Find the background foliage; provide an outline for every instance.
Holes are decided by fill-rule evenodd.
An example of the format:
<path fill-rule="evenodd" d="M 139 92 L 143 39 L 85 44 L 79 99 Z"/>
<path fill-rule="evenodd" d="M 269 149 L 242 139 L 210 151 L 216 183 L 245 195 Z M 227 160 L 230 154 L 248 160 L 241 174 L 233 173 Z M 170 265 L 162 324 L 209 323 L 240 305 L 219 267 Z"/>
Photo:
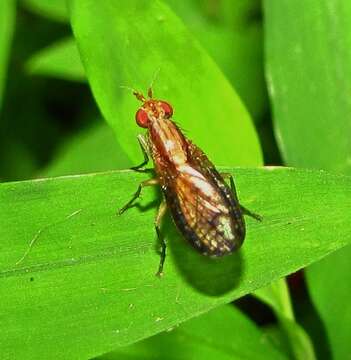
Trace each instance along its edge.
<path fill-rule="evenodd" d="M 0 210 L 0 294 L 2 301 L 0 312 L 0 351 L 3 358 L 36 358 L 168 359 L 217 358 L 222 359 L 348 359 L 351 328 L 350 281 L 350 144 L 350 25 L 348 21 L 351 9 L 348 1 L 324 2 L 309 0 L 304 2 L 260 0 L 125 1 L 61 0 L 5 0 L 0 3 Z M 233 173 L 242 204 L 263 215 L 263 223 L 247 220 L 248 234 L 243 250 L 231 257 L 215 262 L 197 254 L 181 239 L 168 217 L 163 228 L 170 246 L 163 279 L 154 277 L 158 259 L 152 220 L 161 193 L 147 188 L 139 205 L 121 217 L 116 216 L 117 208 L 127 201 L 144 176 L 123 170 L 141 161 L 141 153 L 134 136 L 140 132 L 133 119 L 138 104 L 125 86 L 145 91 L 152 82 L 156 97 L 164 98 L 174 105 L 175 118 L 190 138 L 200 145 L 216 164 Z M 263 165 L 290 165 L 297 168 L 258 168 Z"/>

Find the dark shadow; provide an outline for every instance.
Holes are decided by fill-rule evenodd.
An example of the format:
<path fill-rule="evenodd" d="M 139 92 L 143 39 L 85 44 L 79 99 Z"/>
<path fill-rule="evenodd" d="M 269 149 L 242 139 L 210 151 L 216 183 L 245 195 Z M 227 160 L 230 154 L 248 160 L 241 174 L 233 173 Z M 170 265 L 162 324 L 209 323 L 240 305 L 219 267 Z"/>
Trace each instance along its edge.
<path fill-rule="evenodd" d="M 166 235 L 167 247 L 167 256 L 172 256 L 181 274 L 187 282 L 199 291 L 208 295 L 215 296 L 222 295 L 236 288 L 240 283 L 242 271 L 244 266 L 242 257 L 240 251 L 221 258 L 212 258 L 201 254 L 196 251 L 178 231 L 169 216 L 165 216 L 162 232 Z M 164 272 L 167 273 L 167 257 L 166 258 Z"/>
<path fill-rule="evenodd" d="M 254 296 L 250 294 L 248 294 L 234 301 L 235 306 L 236 306 L 243 312 L 253 321 L 259 326 L 265 326 L 274 324 L 278 323 L 276 317 L 271 307 L 261 301 Z"/>

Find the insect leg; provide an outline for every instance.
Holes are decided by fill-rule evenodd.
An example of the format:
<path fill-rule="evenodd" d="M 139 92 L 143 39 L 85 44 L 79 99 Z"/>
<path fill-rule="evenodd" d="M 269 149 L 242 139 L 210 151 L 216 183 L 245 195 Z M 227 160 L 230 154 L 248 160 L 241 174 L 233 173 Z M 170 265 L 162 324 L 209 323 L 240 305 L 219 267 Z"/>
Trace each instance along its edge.
<path fill-rule="evenodd" d="M 221 175 L 225 178 L 229 178 L 230 182 L 231 189 L 233 193 L 235 199 L 239 204 L 241 210 L 243 214 L 251 217 L 257 220 L 258 221 L 262 221 L 262 216 L 252 212 L 239 203 L 234 182 L 233 177 L 230 173 L 221 173 Z"/>
<path fill-rule="evenodd" d="M 251 217 L 255 219 L 256 220 L 261 222 L 263 219 L 261 215 L 254 213 L 249 210 L 240 204 L 239 203 L 240 207 L 240 208 L 243 214 Z"/>
<path fill-rule="evenodd" d="M 160 260 L 158 271 L 157 270 L 156 276 L 160 276 L 159 277 L 163 275 L 163 268 L 166 256 L 166 244 L 165 239 L 162 233 L 161 232 L 161 222 L 164 215 L 167 209 L 166 201 L 162 201 L 162 202 L 159 207 L 158 212 L 155 219 L 155 223 L 154 224 L 158 239 L 159 240 L 161 245 Z"/>
<path fill-rule="evenodd" d="M 140 183 L 137 190 L 130 201 L 118 211 L 118 215 L 120 215 L 133 205 L 134 201 L 139 197 L 143 188 L 147 186 L 157 185 L 158 183 L 158 179 L 156 178 L 152 178 L 154 179 L 149 179 Z"/>
<path fill-rule="evenodd" d="M 142 169 L 149 161 L 149 157 L 148 155 L 149 149 L 147 141 L 143 135 L 138 135 L 137 137 L 139 144 L 144 156 L 144 161 L 140 164 L 134 167 L 131 167 L 132 170 L 138 171 L 140 172 L 147 171 L 147 169 Z"/>

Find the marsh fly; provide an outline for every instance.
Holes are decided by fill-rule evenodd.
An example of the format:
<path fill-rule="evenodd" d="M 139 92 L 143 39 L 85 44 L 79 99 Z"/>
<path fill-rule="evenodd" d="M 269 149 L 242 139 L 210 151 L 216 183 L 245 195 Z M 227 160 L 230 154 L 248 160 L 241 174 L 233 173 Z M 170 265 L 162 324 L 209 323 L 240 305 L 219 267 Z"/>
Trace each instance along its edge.
<path fill-rule="evenodd" d="M 143 103 L 136 113 L 136 121 L 139 126 L 147 129 L 147 133 L 137 137 L 144 154 L 144 162 L 132 169 L 141 171 L 148 162 L 150 155 L 153 160 L 156 174 L 156 178 L 147 180 L 141 183 L 130 201 L 118 211 L 120 215 L 127 210 L 140 195 L 144 186 L 160 184 L 164 197 L 155 220 L 155 229 L 161 245 L 161 257 L 157 275 L 162 275 L 166 252 L 166 244 L 160 229 L 161 220 L 168 206 L 176 226 L 185 238 L 202 254 L 217 257 L 229 254 L 241 247 L 245 237 L 245 224 L 243 215 L 249 215 L 260 221 L 260 216 L 252 213 L 239 204 L 233 178 L 230 174 L 220 174 L 204 153 L 184 135 L 180 129 L 172 120 L 173 110 L 170 104 L 164 101 L 153 99 L 151 87 L 146 98 L 140 93 L 134 92 L 135 97 Z M 224 177 L 229 178 L 230 188 L 224 180 Z"/>

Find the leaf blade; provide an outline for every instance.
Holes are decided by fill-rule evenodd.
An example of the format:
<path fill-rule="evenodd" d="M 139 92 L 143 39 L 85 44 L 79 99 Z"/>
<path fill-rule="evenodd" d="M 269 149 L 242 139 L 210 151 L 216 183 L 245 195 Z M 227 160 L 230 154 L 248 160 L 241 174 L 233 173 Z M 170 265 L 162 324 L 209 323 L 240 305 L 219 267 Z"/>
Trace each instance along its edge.
<path fill-rule="evenodd" d="M 6 354 L 13 355 L 14 350 L 19 355 L 31 353 L 33 358 L 61 351 L 63 345 L 69 357 L 94 356 L 152 335 L 259 288 L 312 262 L 350 242 L 349 216 L 350 178 L 320 172 L 282 168 L 278 169 L 234 169 L 241 203 L 264 216 L 263 224 L 248 220 L 248 236 L 242 251 L 215 264 L 191 250 L 177 234 L 171 224 L 164 224 L 169 242 L 169 253 L 165 268 L 166 276 L 161 280 L 154 277 L 159 259 L 154 249 L 153 211 L 138 212 L 135 208 L 119 218 L 115 216 L 116 208 L 126 202 L 143 176 L 132 172 L 115 172 L 23 182 L 0 184 L 0 215 L 3 221 L 0 229 L 3 246 L 0 261 L 1 281 L 0 285 L 2 326 L 5 330 L 1 342 Z M 14 265 L 41 228 L 40 236 L 30 254 L 18 269 Z M 155 198 L 150 191 L 145 194 L 141 205 L 146 205 Z M 316 218 L 323 219 L 326 227 L 319 228 Z M 301 209 L 301 199 L 298 194 L 304 197 L 306 204 Z M 291 238 L 300 237 L 299 243 L 291 243 Z M 13 349 L 13 343 L 22 344 Z M 86 333 L 80 334 L 83 326 Z"/>
<path fill-rule="evenodd" d="M 350 89 L 351 29 L 349 22 L 345 21 L 351 14 L 351 5 L 349 1 L 323 2 L 312 0 L 305 1 L 303 8 L 297 2 L 285 1 L 276 2 L 267 0 L 265 4 L 267 42 L 266 44 L 268 79 L 271 97 L 274 107 L 276 134 L 287 164 L 293 166 L 322 168 L 340 173 L 351 174 L 350 130 L 351 126 L 349 119 L 351 104 L 348 94 Z M 315 303 L 325 324 L 330 344 L 334 358 L 346 358 L 349 354 L 346 341 L 351 331 L 350 322 L 344 320 L 351 311 L 350 301 L 343 295 L 351 290 L 347 277 L 349 269 L 347 263 L 350 257 L 349 247 L 306 270 L 308 285 Z M 327 304 L 330 294 L 334 294 L 333 311 Z M 319 356 L 326 355 L 319 345 L 315 350 L 320 352 Z M 329 282 L 329 278 L 341 279 L 332 284 Z M 320 288 L 323 275 L 325 289 Z M 344 338 L 344 345 L 339 340 Z"/>

